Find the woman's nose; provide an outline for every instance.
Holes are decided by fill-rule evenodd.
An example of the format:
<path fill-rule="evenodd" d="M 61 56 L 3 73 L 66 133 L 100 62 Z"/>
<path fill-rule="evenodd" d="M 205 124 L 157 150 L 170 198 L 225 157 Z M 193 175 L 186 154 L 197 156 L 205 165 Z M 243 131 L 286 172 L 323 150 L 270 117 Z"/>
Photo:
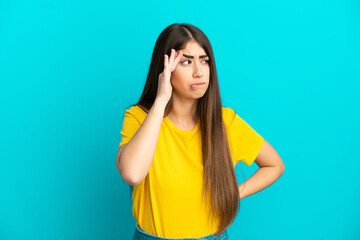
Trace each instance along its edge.
<path fill-rule="evenodd" d="M 200 64 L 201 63 L 195 63 L 194 66 L 194 74 L 193 72 L 194 77 L 199 77 L 200 75 L 200 78 L 203 74 Z"/>

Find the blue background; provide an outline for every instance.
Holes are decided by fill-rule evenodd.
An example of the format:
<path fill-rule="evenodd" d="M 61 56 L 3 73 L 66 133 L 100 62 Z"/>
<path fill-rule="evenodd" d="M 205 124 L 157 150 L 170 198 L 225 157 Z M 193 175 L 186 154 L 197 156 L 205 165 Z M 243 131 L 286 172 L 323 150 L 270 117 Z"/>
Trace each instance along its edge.
<path fill-rule="evenodd" d="M 208 37 L 213 47 L 218 71 L 223 105 L 232 108 L 277 150 L 285 164 L 285 173 L 276 182 L 265 189 L 242 200 L 240 212 L 228 232 L 231 239 L 360 239 L 360 186 L 358 149 L 359 143 L 360 1 L 323 0 L 285 1 L 186 1 L 128 2 L 108 0 L 102 1 L 13 1 L 1 0 L 0 5 L 0 98 L 1 102 L 0 239 L 131 239 L 135 227 L 128 187 L 117 170 L 115 163 L 125 108 L 139 99 L 144 86 L 155 41 L 163 29 L 173 23 L 190 23 L 200 28 Z M 239 183 L 256 171 L 257 165 L 248 166 L 241 162 L 235 167 Z"/>

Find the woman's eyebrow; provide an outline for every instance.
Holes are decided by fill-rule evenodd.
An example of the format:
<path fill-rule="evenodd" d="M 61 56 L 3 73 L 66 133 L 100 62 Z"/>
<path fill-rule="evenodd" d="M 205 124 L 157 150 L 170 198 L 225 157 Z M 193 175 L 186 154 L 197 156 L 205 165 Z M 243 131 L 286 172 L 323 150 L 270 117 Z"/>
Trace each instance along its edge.
<path fill-rule="evenodd" d="M 184 57 L 189 58 L 194 58 L 194 56 L 190 55 L 183 54 Z M 209 56 L 206 55 L 203 55 L 199 56 L 199 58 L 205 58 Z"/>

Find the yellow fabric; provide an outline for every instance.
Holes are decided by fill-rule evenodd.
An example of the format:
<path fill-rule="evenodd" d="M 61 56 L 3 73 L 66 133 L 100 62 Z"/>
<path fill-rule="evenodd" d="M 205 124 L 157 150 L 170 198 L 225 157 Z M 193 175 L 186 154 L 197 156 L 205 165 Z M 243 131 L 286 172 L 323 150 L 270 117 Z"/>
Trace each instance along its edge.
<path fill-rule="evenodd" d="M 208 218 L 209 204 L 204 204 L 201 200 L 203 188 L 202 175 L 203 171 L 201 147 L 200 128 L 199 121 L 193 130 L 187 131 L 177 128 L 166 116 L 162 123 L 153 161 L 147 176 L 139 185 L 135 186 L 132 197 L 133 203 L 133 216 L 142 229 L 153 235 L 165 238 L 199 238 L 216 232 L 217 223 L 210 223 Z M 229 143 L 234 165 L 241 160 L 249 166 L 253 163 L 265 140 L 241 118 L 231 108 L 223 107 L 223 118 L 227 130 Z M 147 113 L 136 105 L 126 110 L 121 132 L 122 138 L 118 148 L 129 142 L 145 119 Z"/>

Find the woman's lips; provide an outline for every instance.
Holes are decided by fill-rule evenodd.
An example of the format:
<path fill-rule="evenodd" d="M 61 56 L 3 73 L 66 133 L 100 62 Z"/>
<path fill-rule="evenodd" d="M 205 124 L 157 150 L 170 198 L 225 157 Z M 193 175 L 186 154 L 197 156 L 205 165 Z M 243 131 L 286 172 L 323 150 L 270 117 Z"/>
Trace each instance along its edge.
<path fill-rule="evenodd" d="M 196 83 L 191 85 L 192 88 L 196 88 L 201 86 L 205 84 L 206 83 L 202 82 L 200 83 Z"/>

